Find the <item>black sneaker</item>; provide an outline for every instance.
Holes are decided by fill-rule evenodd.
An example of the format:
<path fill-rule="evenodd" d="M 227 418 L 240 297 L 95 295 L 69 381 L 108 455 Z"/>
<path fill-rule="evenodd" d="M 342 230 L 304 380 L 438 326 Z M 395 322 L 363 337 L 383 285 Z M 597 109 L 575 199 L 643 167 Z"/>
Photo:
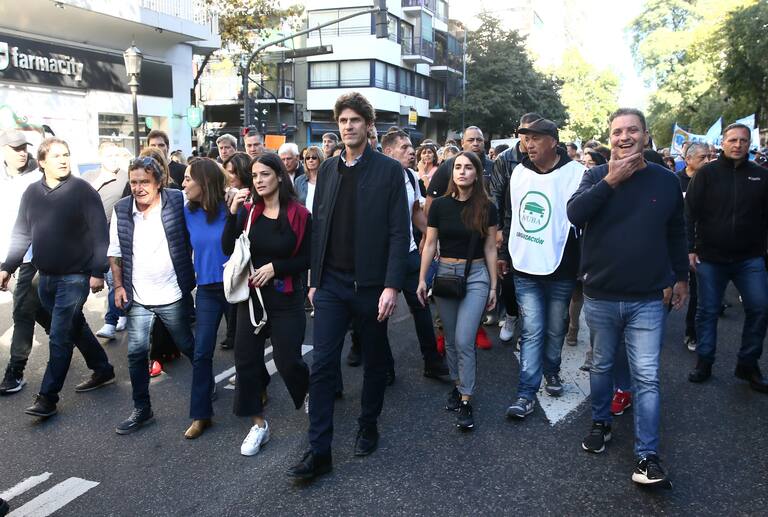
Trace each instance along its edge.
<path fill-rule="evenodd" d="M 594 421 L 589 434 L 586 436 L 582 442 L 582 447 L 585 451 L 593 453 L 600 453 L 604 451 L 606 443 L 611 440 L 611 426 L 605 423 Z"/>
<path fill-rule="evenodd" d="M 7 515 L 7 514 L 10 510 L 9 504 L 5 500 L 0 498 L 0 517 Z"/>
<path fill-rule="evenodd" d="M 425 377 L 440 380 L 448 380 L 449 375 L 449 371 L 447 366 L 442 358 L 429 362 L 425 362 L 423 374 Z"/>
<path fill-rule="evenodd" d="M 44 418 L 51 417 L 57 413 L 56 403 L 51 401 L 42 395 L 38 394 L 36 397 L 35 402 L 31 407 L 26 408 L 24 412 L 29 415 Z"/>
<path fill-rule="evenodd" d="M 469 430 L 473 429 L 474 425 L 474 421 L 472 413 L 472 407 L 469 400 L 462 400 L 459 406 L 456 424 L 460 430 Z"/>
<path fill-rule="evenodd" d="M 5 373 L 4 379 L 0 385 L 0 395 L 10 395 L 21 391 L 26 383 L 22 373 L 18 373 L 8 368 Z"/>
<path fill-rule="evenodd" d="M 561 396 L 564 390 L 563 388 L 562 381 L 558 374 L 545 375 L 545 384 L 546 382 L 545 390 L 550 396 L 557 397 Z"/>
<path fill-rule="evenodd" d="M 461 403 L 461 397 L 458 389 L 454 387 L 450 393 L 446 403 L 445 408 L 447 411 L 451 411 L 453 412 L 458 411 Z"/>
<path fill-rule="evenodd" d="M 704 382 L 710 378 L 712 373 L 712 363 L 698 358 L 696 365 L 693 370 L 689 373 L 688 378 L 689 382 L 698 383 Z"/>
<path fill-rule="evenodd" d="M 659 483 L 667 483 L 667 476 L 660 464 L 658 456 L 654 454 L 650 454 L 644 458 L 639 459 L 637 462 L 632 475 L 632 481 L 644 485 L 653 485 Z"/>
<path fill-rule="evenodd" d="M 116 433 L 122 435 L 130 434 L 138 430 L 143 426 L 152 422 L 154 418 L 151 408 L 146 408 L 144 409 L 134 409 L 129 418 L 119 424 L 116 428 Z"/>
<path fill-rule="evenodd" d="M 115 375 L 113 371 L 108 374 L 99 374 L 93 373 L 90 378 L 75 386 L 75 392 L 81 393 L 91 391 L 113 383 L 115 382 Z"/>
<path fill-rule="evenodd" d="M 535 401 L 523 397 L 519 397 L 513 404 L 509 406 L 506 412 L 506 416 L 509 418 L 516 418 L 523 419 L 534 411 Z"/>

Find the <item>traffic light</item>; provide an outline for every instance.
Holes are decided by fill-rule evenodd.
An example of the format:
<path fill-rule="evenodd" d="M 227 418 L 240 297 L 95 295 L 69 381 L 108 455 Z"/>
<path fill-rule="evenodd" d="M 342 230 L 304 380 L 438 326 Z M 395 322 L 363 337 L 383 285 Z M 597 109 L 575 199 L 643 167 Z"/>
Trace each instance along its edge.
<path fill-rule="evenodd" d="M 281 126 L 281 134 L 285 134 L 287 133 L 288 125 L 287 123 L 282 123 Z"/>
<path fill-rule="evenodd" d="M 377 4 L 379 8 L 379 11 L 375 13 L 376 34 L 376 38 L 382 39 L 386 39 L 389 37 L 388 30 L 388 13 L 386 4 L 386 0 L 377 0 Z"/>

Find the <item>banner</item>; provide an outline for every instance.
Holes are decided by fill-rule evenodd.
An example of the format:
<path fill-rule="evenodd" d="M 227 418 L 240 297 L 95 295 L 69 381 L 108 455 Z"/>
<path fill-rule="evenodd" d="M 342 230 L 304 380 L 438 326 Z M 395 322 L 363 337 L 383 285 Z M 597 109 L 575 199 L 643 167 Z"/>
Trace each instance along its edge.
<path fill-rule="evenodd" d="M 715 145 L 719 145 L 721 141 L 722 125 L 723 120 L 721 116 L 709 129 L 705 135 L 708 142 Z"/>
<path fill-rule="evenodd" d="M 682 156 L 683 150 L 683 146 L 686 142 L 705 143 L 709 143 L 707 135 L 703 135 L 690 133 L 684 130 L 675 123 L 672 139 L 671 154 L 674 155 Z"/>

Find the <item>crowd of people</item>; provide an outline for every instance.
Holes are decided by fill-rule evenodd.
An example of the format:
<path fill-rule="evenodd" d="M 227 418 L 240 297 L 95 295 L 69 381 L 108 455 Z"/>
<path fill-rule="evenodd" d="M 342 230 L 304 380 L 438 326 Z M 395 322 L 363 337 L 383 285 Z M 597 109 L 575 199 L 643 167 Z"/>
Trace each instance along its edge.
<path fill-rule="evenodd" d="M 726 127 L 719 152 L 702 143 L 685 146 L 684 165 L 675 174 L 652 148 L 643 112 L 621 108 L 610 116 L 610 148 L 592 140 L 580 146 L 560 141 L 558 126 L 537 112 L 522 116 L 515 146 L 487 149 L 482 129 L 465 127 L 460 141 L 424 141 L 416 148 L 407 132 L 394 127 L 378 139 L 373 105 L 355 91 L 339 97 L 333 110 L 339 132 L 323 134 L 322 143 L 301 150 L 291 142 L 270 153 L 256 131 L 245 134 L 242 153 L 231 134 L 217 139 L 218 159 L 169 157 L 168 135 L 153 129 L 141 154 L 127 163 L 117 145 L 106 141 L 99 147 L 100 169 L 73 175 L 68 142 L 54 136 L 43 141 L 33 159 L 23 133 L 9 129 L 0 138 L 6 170 L 0 188 L 4 230 L 0 236 L 0 289 L 7 290 L 15 274 L 12 349 L 0 391 L 5 396 L 21 392 L 36 322 L 49 336 L 49 363 L 29 415 L 45 418 L 55 415 L 75 347 L 93 373 L 74 388 L 85 393 L 115 382 L 115 372 L 97 336 L 110 340 L 125 329 L 133 408 L 115 430 L 120 435 L 136 432 L 154 420 L 149 378 L 162 372 L 162 361 L 184 354 L 193 364 L 187 439 L 197 439 L 211 426 L 216 389 L 212 368 L 219 326 L 226 319 L 227 334 L 220 347 L 235 349 L 234 414 L 250 419 L 250 429 L 240 445 L 241 455 L 254 456 L 270 438 L 267 388 L 271 379 L 264 363 L 265 340 L 270 339 L 275 364 L 296 409 L 308 412 L 308 450 L 287 472 L 291 479 L 311 480 L 332 470 L 334 403 L 344 390 L 340 365 L 346 333 L 353 333 L 347 364 L 364 366 L 361 405 L 354 455 L 366 456 L 377 450 L 386 386 L 395 381 L 395 366 L 386 332 L 401 292 L 412 316 L 425 376 L 451 385 L 443 408 L 456 413 L 456 426 L 465 432 L 474 428 L 473 399 L 478 383 L 476 349 L 492 346 L 482 324 L 500 323 L 500 340 L 520 348 L 518 384 L 505 416 L 521 420 L 533 413 L 542 381 L 547 396 L 558 397 L 566 391 L 560 373 L 563 345 L 575 345 L 582 329 L 590 335 L 583 369 L 589 371 L 593 424 L 580 446 L 587 452 L 602 453 L 611 438 L 612 418 L 634 406 L 634 482 L 649 486 L 669 481 L 659 458 L 660 355 L 667 312 L 687 306 L 685 345 L 698 356 L 688 380 L 703 383 L 713 374 L 718 319 L 727 282 L 733 281 L 742 296 L 746 321 L 734 374 L 759 392 L 768 392 L 768 383 L 758 366 L 768 322 L 768 277 L 765 264 L 768 230 L 768 171 L 748 159 L 750 129 L 738 123 Z M 229 304 L 224 265 L 244 246 L 249 254 L 247 292 L 242 301 Z M 109 292 L 103 327 L 93 334 L 82 312 L 87 296 L 105 289 Z M 309 310 L 313 319 L 311 368 L 301 355 Z M 579 329 L 582 309 L 588 328 Z"/>

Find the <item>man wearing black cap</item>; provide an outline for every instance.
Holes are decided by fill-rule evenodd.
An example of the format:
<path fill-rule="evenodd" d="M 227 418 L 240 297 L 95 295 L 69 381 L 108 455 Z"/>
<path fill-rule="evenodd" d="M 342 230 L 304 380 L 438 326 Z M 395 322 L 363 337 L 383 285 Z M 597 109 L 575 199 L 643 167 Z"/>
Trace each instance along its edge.
<path fill-rule="evenodd" d="M 568 200 L 577 189 L 585 168 L 569 158 L 566 151 L 558 146 L 559 136 L 557 127 L 552 121 L 541 118 L 520 129 L 519 133 L 526 136 L 527 154 L 510 176 L 508 193 L 505 198 L 504 241 L 501 252 L 506 260 L 502 273 L 508 268 L 512 268 L 517 301 L 522 320 L 520 375 L 516 401 L 507 409 L 507 416 L 522 419 L 533 411 L 535 404 L 534 397 L 540 386 L 543 372 L 547 394 L 558 397 L 564 392 L 560 375 L 561 351 L 568 324 L 568 308 L 578 271 L 579 255 L 575 231 L 567 216 L 566 209 Z"/>

